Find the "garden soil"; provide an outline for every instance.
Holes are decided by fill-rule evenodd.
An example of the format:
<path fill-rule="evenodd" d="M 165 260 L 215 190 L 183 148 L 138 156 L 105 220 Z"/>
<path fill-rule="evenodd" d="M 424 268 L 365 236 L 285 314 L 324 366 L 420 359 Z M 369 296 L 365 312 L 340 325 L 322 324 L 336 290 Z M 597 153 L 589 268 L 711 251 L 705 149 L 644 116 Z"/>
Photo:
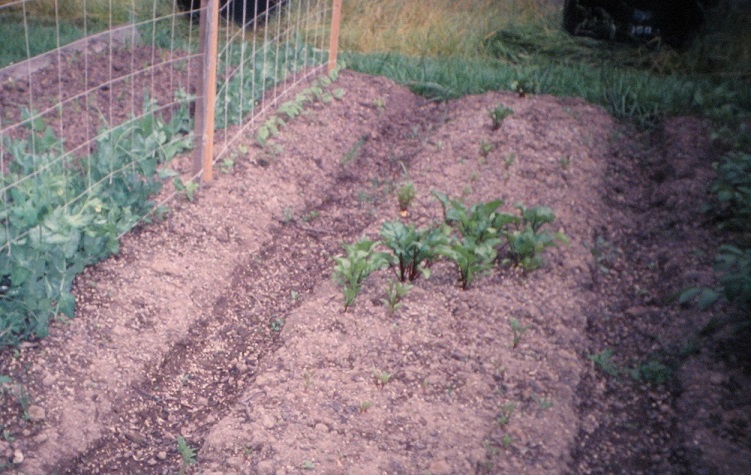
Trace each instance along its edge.
<path fill-rule="evenodd" d="M 717 155 L 707 125 L 693 117 L 670 118 L 655 130 L 637 131 L 583 100 L 496 92 L 444 102 L 430 102 L 384 78 L 344 71 L 332 87 L 345 92 L 341 99 L 311 104 L 263 148 L 249 136 L 235 145 L 217 167 L 215 180 L 198 191 L 194 202 L 178 196 L 164 221 L 142 225 L 123 238 L 120 253 L 85 271 L 76 281 L 77 317 L 52 323 L 49 337 L 0 351 L 0 373 L 15 380 L 0 397 L 0 467 L 17 474 L 233 474 L 702 473 L 751 473 L 749 374 L 724 351 L 731 335 L 697 336 L 713 314 L 677 305 L 670 298 L 688 286 L 714 284 L 711 263 L 719 239 L 702 211 Z M 442 211 L 433 189 L 471 204 L 500 198 L 510 213 L 516 203 L 551 206 L 557 216 L 549 231 L 565 233 L 569 240 L 545 251 L 543 267 L 532 272 L 500 265 L 462 290 L 454 264 L 435 262 L 428 278 L 420 277 L 396 310 L 384 302 L 394 269 L 375 272 L 367 279 L 355 305 L 345 311 L 341 289 L 332 281 L 333 258 L 362 236 L 377 239 L 382 223 L 399 219 L 422 227 L 441 221 Z M 417 197 L 402 217 L 395 193 L 405 182 L 413 182 Z M 514 111 L 496 131 L 488 113 L 501 103 Z M 28 85 L 15 83 L 1 89 L 5 107 Z M 189 156 L 171 164 L 179 172 L 189 173 Z"/>

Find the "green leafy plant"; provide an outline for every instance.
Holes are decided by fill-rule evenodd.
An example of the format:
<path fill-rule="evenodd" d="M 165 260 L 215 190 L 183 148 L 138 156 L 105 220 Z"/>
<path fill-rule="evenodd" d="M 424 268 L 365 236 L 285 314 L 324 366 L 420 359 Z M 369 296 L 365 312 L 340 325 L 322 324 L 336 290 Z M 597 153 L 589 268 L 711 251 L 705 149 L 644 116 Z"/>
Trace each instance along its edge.
<path fill-rule="evenodd" d="M 397 193 L 397 199 L 402 216 L 406 216 L 409 208 L 416 196 L 414 185 L 410 182 L 408 182 L 403 184 L 398 188 Z"/>
<path fill-rule="evenodd" d="M 269 323 L 269 327 L 272 332 L 276 332 L 276 333 L 280 332 L 283 328 L 285 323 L 285 319 L 282 317 L 276 317 Z"/>
<path fill-rule="evenodd" d="M 347 253 L 345 256 L 338 256 L 334 258 L 335 264 L 333 278 L 342 287 L 344 298 L 344 311 L 354 304 L 363 282 L 366 277 L 376 270 L 387 267 L 392 260 L 388 254 L 375 251 L 380 242 L 362 239 L 353 245 L 344 244 L 343 246 Z"/>
<path fill-rule="evenodd" d="M 495 146 L 493 143 L 483 141 L 480 145 L 480 154 L 482 157 L 486 157 L 494 150 Z"/>
<path fill-rule="evenodd" d="M 505 118 L 506 118 L 515 112 L 500 102 L 496 107 L 489 112 L 489 115 L 492 121 L 493 130 L 499 130 Z"/>
<path fill-rule="evenodd" d="M 655 384 L 664 384 L 670 381 L 673 375 L 672 369 L 661 362 L 653 359 L 639 365 L 630 372 L 632 379 L 636 381 L 644 381 Z"/>
<path fill-rule="evenodd" d="M 196 193 L 200 186 L 197 182 L 191 181 L 184 183 L 180 177 L 174 177 L 173 180 L 173 184 L 175 191 L 185 197 L 189 202 L 195 202 Z"/>
<path fill-rule="evenodd" d="M 343 158 L 339 162 L 344 165 L 357 159 L 359 155 L 361 149 L 368 139 L 370 135 L 362 135 L 357 141 L 345 154 Z"/>
<path fill-rule="evenodd" d="M 611 376 L 616 376 L 620 375 L 622 371 L 621 368 L 612 361 L 613 354 L 613 350 L 607 348 L 598 353 L 592 354 L 587 357 L 599 368 L 607 374 Z"/>
<path fill-rule="evenodd" d="M 373 405 L 372 401 L 367 400 L 360 403 L 358 410 L 361 413 L 367 412 Z"/>
<path fill-rule="evenodd" d="M 484 203 L 479 203 L 466 207 L 462 201 L 448 197 L 446 194 L 436 191 L 431 192 L 439 201 L 442 206 L 444 223 L 454 228 L 464 237 L 473 239 L 477 244 L 492 239 L 499 238 L 501 229 L 507 225 L 519 221 L 516 217 L 503 213 L 498 212 L 498 208 L 503 205 L 503 200 L 494 200 Z"/>
<path fill-rule="evenodd" d="M 401 301 L 409 292 L 413 287 L 413 286 L 400 281 L 389 280 L 387 292 L 387 297 L 381 300 L 388 308 L 391 315 L 402 305 Z"/>
<path fill-rule="evenodd" d="M 494 238 L 479 242 L 472 237 L 464 237 L 460 238 L 452 237 L 447 243 L 439 248 L 439 253 L 452 261 L 457 265 L 460 275 L 460 281 L 462 289 L 466 290 L 478 275 L 482 275 L 493 267 L 493 263 L 497 256 L 497 252 L 495 246 L 501 242 L 500 239 Z"/>
<path fill-rule="evenodd" d="M 745 332 L 751 331 L 751 249 L 744 249 L 731 245 L 726 244 L 721 246 L 715 259 L 715 271 L 719 276 L 720 288 L 697 287 L 688 289 L 680 294 L 678 301 L 683 304 L 696 301 L 700 308 L 704 309 L 708 308 L 723 298 L 732 306 L 731 313 L 712 319 L 701 333 L 708 334 L 728 325 L 734 326 L 736 331 Z"/>
<path fill-rule="evenodd" d="M 468 208 L 461 201 L 453 199 L 442 193 L 433 190 L 433 194 L 442 205 L 444 222 L 449 226 L 457 230 L 460 236 L 451 236 L 446 244 L 439 247 L 439 253 L 457 264 L 460 272 L 460 281 L 463 289 L 467 289 L 476 276 L 490 270 L 497 255 L 496 247 L 501 243 L 499 236 L 501 231 L 505 226 L 518 220 L 516 217 L 496 211 L 503 204 L 502 200 L 494 200 L 489 202 L 473 204 Z"/>
<path fill-rule="evenodd" d="M 312 461 L 308 460 L 307 460 L 303 462 L 301 466 L 304 470 L 313 470 L 315 469 L 315 465 Z"/>
<path fill-rule="evenodd" d="M 0 178 L 4 196 L 0 204 L 0 251 L 4 257 L 0 261 L 0 346 L 11 345 L 31 336 L 46 337 L 50 320 L 57 315 L 74 316 L 75 299 L 70 291 L 74 277 L 86 267 L 119 251 L 118 238 L 154 210 L 153 196 L 160 191 L 162 184 L 157 168 L 191 146 L 190 121 L 186 106 L 176 111 L 167 123 L 156 114 L 157 104 L 145 97 L 143 115 L 117 127 L 101 133 L 91 156 L 79 158 L 64 154 L 62 144 L 51 129 L 36 119 L 28 123 L 34 140 L 3 139 L 2 146 L 5 171 Z"/>
<path fill-rule="evenodd" d="M 527 271 L 539 268 L 544 262 L 541 254 L 546 248 L 556 246 L 558 242 L 568 242 L 566 236 L 561 233 L 553 233 L 540 229 L 545 225 L 553 222 L 555 218 L 553 211 L 548 207 L 543 206 L 531 208 L 527 208 L 518 203 L 516 207 L 520 212 L 521 220 L 508 221 L 514 224 L 512 229 L 503 231 L 503 235 L 506 239 L 508 255 L 502 262 L 506 264 L 512 263 L 520 266 Z"/>
<path fill-rule="evenodd" d="M 717 176 L 710 189 L 716 199 L 710 206 L 710 210 L 715 214 L 720 222 L 720 227 L 750 233 L 751 229 L 751 153 L 736 151 L 724 156 L 721 162 L 715 165 Z"/>
<path fill-rule="evenodd" d="M 517 348 L 523 336 L 529 328 L 528 326 L 522 326 L 516 318 L 509 319 L 509 324 L 512 330 L 513 338 L 512 348 L 515 349 Z"/>
<path fill-rule="evenodd" d="M 196 464 L 196 453 L 194 449 L 188 444 L 184 438 L 181 435 L 177 437 L 177 448 L 179 453 L 181 457 L 182 465 L 180 472 L 182 475 L 188 467 Z"/>
<path fill-rule="evenodd" d="M 429 277 L 431 263 L 438 258 L 440 248 L 446 241 L 446 237 L 440 229 L 436 228 L 417 229 L 414 225 L 407 226 L 399 221 L 385 222 L 380 231 L 385 245 L 391 249 L 398 265 L 398 277 L 401 282 L 413 281 L 421 275 Z"/>
<path fill-rule="evenodd" d="M 500 408 L 498 417 L 496 419 L 499 425 L 504 426 L 508 424 L 513 413 L 516 408 L 516 404 L 512 403 L 508 403 L 501 406 Z"/>
<path fill-rule="evenodd" d="M 384 386 L 389 383 L 393 375 L 393 374 L 388 372 L 377 369 L 374 368 L 372 372 L 376 382 L 380 386 Z"/>

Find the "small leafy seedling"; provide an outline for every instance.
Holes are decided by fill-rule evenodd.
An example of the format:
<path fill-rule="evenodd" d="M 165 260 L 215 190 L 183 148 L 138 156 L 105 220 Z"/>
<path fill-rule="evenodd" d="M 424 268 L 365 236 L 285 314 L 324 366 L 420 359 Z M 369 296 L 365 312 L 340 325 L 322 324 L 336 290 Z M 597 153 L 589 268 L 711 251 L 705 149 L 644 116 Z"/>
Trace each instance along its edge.
<path fill-rule="evenodd" d="M 232 173 L 235 163 L 234 159 L 230 157 L 223 159 L 220 166 L 223 173 L 228 174 Z"/>
<path fill-rule="evenodd" d="M 517 348 L 520 342 L 523 335 L 525 334 L 529 327 L 521 325 L 516 318 L 509 319 L 509 324 L 512 330 L 513 337 L 513 341 L 512 348 L 515 349 Z"/>
<path fill-rule="evenodd" d="M 335 264 L 333 278 L 342 288 L 344 297 L 344 312 L 353 305 L 360 290 L 364 279 L 374 271 L 387 267 L 391 261 L 390 255 L 375 250 L 381 243 L 366 239 L 362 239 L 353 245 L 344 244 L 343 246 L 347 253 L 345 256 L 338 256 L 334 258 Z"/>
<path fill-rule="evenodd" d="M 413 286 L 403 282 L 391 280 L 388 281 L 387 297 L 381 300 L 388 308 L 390 314 L 392 314 L 402 305 L 401 301 L 409 292 L 413 287 Z"/>
<path fill-rule="evenodd" d="M 315 465 L 312 461 L 308 460 L 307 460 L 302 463 L 302 468 L 305 470 L 313 470 L 315 469 Z"/>
<path fill-rule="evenodd" d="M 492 121 L 493 130 L 499 130 L 505 118 L 506 118 L 515 112 L 501 103 L 499 103 L 498 106 L 489 112 L 489 115 Z"/>
<path fill-rule="evenodd" d="M 372 401 L 367 400 L 360 403 L 358 410 L 360 413 L 364 413 L 368 411 L 373 405 Z"/>
<path fill-rule="evenodd" d="M 512 403 L 508 403 L 501 406 L 498 417 L 497 416 L 497 421 L 499 425 L 504 426 L 508 424 L 510 420 L 511 416 L 516 408 L 516 404 Z"/>
<path fill-rule="evenodd" d="M 494 150 L 495 146 L 493 143 L 483 141 L 480 145 L 480 154 L 482 157 L 486 157 Z"/>
<path fill-rule="evenodd" d="M 622 369 L 612 361 L 613 351 L 612 349 L 607 349 L 602 350 L 601 352 L 589 355 L 589 359 L 594 362 L 596 366 L 606 373 L 611 376 L 617 376 L 621 374 Z"/>
<path fill-rule="evenodd" d="M 407 182 L 400 186 L 397 192 L 397 198 L 400 210 L 402 216 L 407 216 L 408 208 L 412 203 L 416 196 L 416 194 L 414 186 L 411 182 Z"/>
<path fill-rule="evenodd" d="M 341 164 L 344 165 L 357 159 L 359 155 L 361 149 L 370 136 L 368 135 L 362 135 L 358 140 L 345 154 L 340 161 Z"/>
<path fill-rule="evenodd" d="M 377 369 L 373 369 L 373 375 L 376 381 L 379 386 L 384 386 L 389 383 L 393 375 L 391 373 Z"/>
<path fill-rule="evenodd" d="M 186 183 L 183 182 L 181 178 L 177 177 L 173 179 L 173 185 L 176 192 L 183 195 L 189 202 L 194 202 L 196 193 L 200 185 L 194 181 L 190 181 Z"/>
<path fill-rule="evenodd" d="M 272 332 L 277 332 L 275 333 L 281 332 L 285 323 L 285 322 L 284 318 L 280 317 L 276 317 L 270 322 L 269 327 Z"/>
<path fill-rule="evenodd" d="M 182 465 L 180 472 L 182 475 L 189 466 L 195 465 L 196 461 L 196 454 L 194 449 L 188 444 L 184 438 L 181 435 L 177 437 L 177 448 L 179 453 L 181 457 Z"/>

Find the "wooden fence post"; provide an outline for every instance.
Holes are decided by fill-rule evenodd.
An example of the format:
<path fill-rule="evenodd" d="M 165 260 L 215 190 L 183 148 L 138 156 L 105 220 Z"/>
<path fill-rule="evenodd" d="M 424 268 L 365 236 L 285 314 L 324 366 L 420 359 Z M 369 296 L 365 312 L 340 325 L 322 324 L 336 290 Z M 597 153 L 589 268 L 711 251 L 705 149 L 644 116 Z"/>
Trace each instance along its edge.
<path fill-rule="evenodd" d="M 202 172 L 202 182 L 210 182 L 213 178 L 213 153 L 215 118 L 217 60 L 219 0 L 201 0 L 200 25 L 200 39 L 202 63 L 199 79 L 200 84 L 196 89 L 197 96 L 195 111 L 195 133 L 196 147 L 194 153 L 194 170 L 196 175 Z"/>
<path fill-rule="evenodd" d="M 329 74 L 330 72 L 335 69 L 337 61 L 340 29 L 341 17 L 342 0 L 333 0 L 332 15 L 331 25 L 330 42 L 328 69 Z"/>

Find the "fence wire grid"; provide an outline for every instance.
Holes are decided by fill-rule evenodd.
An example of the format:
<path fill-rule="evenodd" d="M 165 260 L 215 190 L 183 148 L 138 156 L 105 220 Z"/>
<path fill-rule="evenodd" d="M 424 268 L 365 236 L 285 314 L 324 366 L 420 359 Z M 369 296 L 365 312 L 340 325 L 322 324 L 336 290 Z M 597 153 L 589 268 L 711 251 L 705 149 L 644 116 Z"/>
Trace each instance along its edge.
<path fill-rule="evenodd" d="M 225 129 L 215 146 L 214 163 L 255 124 L 255 120 L 298 85 L 323 72 L 328 59 L 334 6 L 331 0 L 238 1 L 221 7 L 217 55 L 215 109 L 203 107 L 201 92 L 204 51 L 198 19 L 209 3 L 187 12 L 167 0 L 0 0 L 0 39 L 4 46 L 0 58 L 0 348 L 31 336 L 45 336 L 49 319 L 58 314 L 73 315 L 75 301 L 70 292 L 73 278 L 86 267 L 118 251 L 119 239 L 137 224 L 163 211 L 168 201 L 201 175 L 181 176 L 165 165 L 178 155 L 190 153 L 194 140 L 194 121 L 209 119 L 195 116 L 196 111 L 212 114 L 217 129 Z M 244 8 L 245 28 L 231 20 L 235 8 Z M 162 188 L 167 180 L 174 185 L 168 194 Z"/>

